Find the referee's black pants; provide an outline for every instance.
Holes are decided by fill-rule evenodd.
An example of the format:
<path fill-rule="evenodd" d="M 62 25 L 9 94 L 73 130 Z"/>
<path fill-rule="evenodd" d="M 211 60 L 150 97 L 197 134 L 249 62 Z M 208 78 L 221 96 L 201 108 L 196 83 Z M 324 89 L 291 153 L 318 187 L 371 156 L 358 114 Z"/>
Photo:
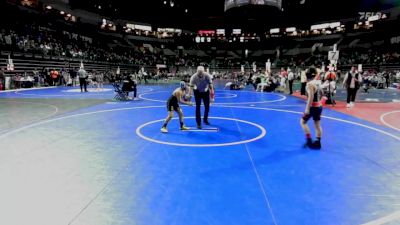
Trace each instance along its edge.
<path fill-rule="evenodd" d="M 201 102 L 203 99 L 203 103 L 205 107 L 204 118 L 203 122 L 208 122 L 208 118 L 210 107 L 210 93 L 209 91 L 205 92 L 200 92 L 196 90 L 195 89 L 194 94 L 196 105 L 196 121 L 198 126 L 202 125 L 201 124 Z"/>
<path fill-rule="evenodd" d="M 84 89 L 84 91 L 87 92 L 87 83 L 85 78 L 79 78 L 81 92 L 83 92 L 83 87 Z"/>

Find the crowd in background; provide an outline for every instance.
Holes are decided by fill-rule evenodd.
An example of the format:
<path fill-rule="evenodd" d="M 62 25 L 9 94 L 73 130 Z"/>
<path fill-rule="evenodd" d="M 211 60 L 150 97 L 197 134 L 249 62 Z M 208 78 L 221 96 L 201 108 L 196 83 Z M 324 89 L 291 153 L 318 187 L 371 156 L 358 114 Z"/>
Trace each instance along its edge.
<path fill-rule="evenodd" d="M 283 54 L 270 56 L 273 67 L 289 67 L 293 70 L 277 71 L 264 76 L 262 71 L 250 73 L 234 73 L 232 68 L 238 69 L 243 65 L 247 70 L 252 67 L 252 63 L 265 64 L 266 58 L 252 58 L 251 55 L 245 57 L 236 52 L 240 57 L 216 57 L 219 51 L 199 47 L 195 44 L 186 46 L 186 50 L 178 49 L 176 44 L 153 44 L 153 47 L 145 47 L 144 42 L 132 44 L 126 39 L 105 34 L 93 33 L 96 28 L 85 29 L 86 24 L 69 24 L 55 20 L 48 16 L 37 13 L 29 13 L 10 8 L 5 11 L 3 16 L 12 19 L 14 23 L 10 23 L 5 20 L 0 20 L 0 48 L 2 52 L 6 52 L 12 54 L 19 53 L 53 57 L 66 60 L 73 58 L 93 61 L 135 65 L 139 67 L 155 67 L 160 64 L 165 65 L 168 69 L 157 71 L 135 71 L 140 82 L 147 82 L 151 79 L 160 80 L 172 77 L 186 78 L 193 73 L 189 68 L 194 68 L 200 65 L 206 65 L 213 68 L 230 68 L 216 72 L 211 71 L 216 79 L 220 78 L 231 79 L 234 87 L 240 87 L 247 84 L 252 84 L 258 91 L 263 87 L 268 87 L 268 91 L 276 91 L 290 81 L 289 74 L 293 74 L 293 80 L 301 79 L 301 69 L 311 65 L 328 65 L 328 57 L 326 52 L 319 53 L 318 51 L 290 56 Z M 378 68 L 382 65 L 400 65 L 400 55 L 396 49 L 384 48 L 371 48 L 367 49 L 355 48 L 348 48 L 340 51 L 338 66 L 359 64 L 372 65 Z M 15 74 L 13 78 L 16 87 L 21 86 L 24 82 L 33 80 L 36 84 L 47 85 L 68 85 L 74 80 L 77 69 L 66 68 L 58 71 L 52 68 L 45 68 Z M 363 83 L 369 87 L 381 88 L 383 83 L 387 87 L 394 82 L 397 72 L 392 71 L 368 70 L 363 73 Z M 106 73 L 103 71 L 87 71 L 90 73 Z M 169 54 L 165 50 L 170 50 Z M 27 86 L 30 82 L 25 82 Z M 259 84 L 263 84 L 261 88 Z"/>
<path fill-rule="evenodd" d="M 247 59 L 222 58 L 217 59 L 209 56 L 204 56 L 189 55 L 178 51 L 173 54 L 169 55 L 164 54 L 163 49 L 157 48 L 151 50 L 142 46 L 131 46 L 131 48 L 125 48 L 112 42 L 114 40 L 98 40 L 83 36 L 49 28 L 34 23 L 32 24 L 17 25 L 10 29 L 4 28 L 0 30 L 0 46 L 3 51 L 14 53 L 25 53 L 62 58 L 73 58 L 96 61 L 147 66 L 154 66 L 161 64 L 170 66 L 193 67 L 200 64 L 212 65 L 214 67 L 226 68 L 239 67 L 242 65 L 249 66 L 251 61 L 256 59 L 247 58 Z M 351 65 L 356 64 L 375 65 L 400 64 L 400 54 L 395 51 L 384 52 L 376 50 L 369 50 L 355 49 L 353 50 L 343 50 L 340 54 L 339 65 Z M 278 58 L 271 56 L 271 60 L 278 66 L 280 65 L 292 67 L 299 66 L 315 65 L 328 62 L 328 57 L 326 53 L 319 54 L 300 54 L 297 56 L 282 56 Z"/>

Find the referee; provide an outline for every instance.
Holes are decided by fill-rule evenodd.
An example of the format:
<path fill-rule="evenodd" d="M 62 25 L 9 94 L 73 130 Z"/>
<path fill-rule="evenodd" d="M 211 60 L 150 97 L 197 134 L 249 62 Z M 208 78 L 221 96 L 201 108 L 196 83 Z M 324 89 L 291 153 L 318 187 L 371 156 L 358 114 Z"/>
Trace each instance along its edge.
<path fill-rule="evenodd" d="M 202 129 L 201 120 L 201 103 L 202 99 L 205 109 L 203 122 L 207 125 L 210 125 L 208 118 L 210 107 L 210 92 L 214 93 L 211 76 L 205 72 L 205 70 L 203 66 L 199 66 L 197 69 L 197 73 L 196 73 L 191 77 L 190 82 L 190 89 L 189 93 L 190 97 L 194 91 L 194 95 L 196 104 L 196 117 L 197 127 L 198 129 Z"/>
<path fill-rule="evenodd" d="M 87 90 L 87 83 L 86 79 L 88 78 L 87 72 L 82 68 L 80 68 L 77 73 L 77 74 L 79 78 L 81 92 L 83 92 L 83 88 L 85 92 L 89 92 Z"/>

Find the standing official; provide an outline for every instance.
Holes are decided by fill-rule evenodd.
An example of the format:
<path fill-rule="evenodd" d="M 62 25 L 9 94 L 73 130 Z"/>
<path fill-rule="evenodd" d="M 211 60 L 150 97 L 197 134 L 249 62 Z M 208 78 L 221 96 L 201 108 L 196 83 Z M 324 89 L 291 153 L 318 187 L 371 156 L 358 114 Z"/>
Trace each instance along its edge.
<path fill-rule="evenodd" d="M 82 68 L 80 68 L 77 73 L 78 77 L 79 77 L 80 85 L 81 92 L 83 92 L 83 88 L 85 92 L 89 92 L 87 90 L 87 83 L 86 79 L 88 78 L 87 72 Z"/>
<path fill-rule="evenodd" d="M 205 68 L 203 66 L 199 66 L 196 73 L 191 77 L 190 82 L 190 87 L 189 96 L 191 97 L 194 91 L 194 95 L 196 104 L 196 120 L 198 129 L 202 129 L 201 120 L 201 102 L 203 102 L 205 109 L 203 121 L 205 125 L 210 125 L 208 118 L 210 107 L 210 94 L 212 99 L 214 95 L 214 91 L 211 76 L 205 72 Z"/>

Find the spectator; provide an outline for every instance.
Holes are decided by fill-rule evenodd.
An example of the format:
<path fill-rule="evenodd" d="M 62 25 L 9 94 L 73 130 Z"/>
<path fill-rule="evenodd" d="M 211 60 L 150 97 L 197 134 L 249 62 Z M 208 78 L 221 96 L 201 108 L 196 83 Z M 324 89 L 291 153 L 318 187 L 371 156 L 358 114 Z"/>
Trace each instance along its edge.
<path fill-rule="evenodd" d="M 362 80 L 361 76 L 358 72 L 356 67 L 354 65 L 351 69 L 351 71 L 347 73 L 345 77 L 343 83 L 345 89 L 346 87 L 347 91 L 347 103 L 346 107 L 349 108 L 354 106 L 354 104 L 357 92 L 360 87 L 360 83 Z"/>
<path fill-rule="evenodd" d="M 294 74 L 289 68 L 288 71 L 289 73 L 288 74 L 289 90 L 289 94 L 292 95 L 293 93 L 293 84 L 295 79 Z"/>
<path fill-rule="evenodd" d="M 306 94 L 306 88 L 307 80 L 306 71 L 302 71 L 301 74 L 301 95 L 305 96 Z"/>

